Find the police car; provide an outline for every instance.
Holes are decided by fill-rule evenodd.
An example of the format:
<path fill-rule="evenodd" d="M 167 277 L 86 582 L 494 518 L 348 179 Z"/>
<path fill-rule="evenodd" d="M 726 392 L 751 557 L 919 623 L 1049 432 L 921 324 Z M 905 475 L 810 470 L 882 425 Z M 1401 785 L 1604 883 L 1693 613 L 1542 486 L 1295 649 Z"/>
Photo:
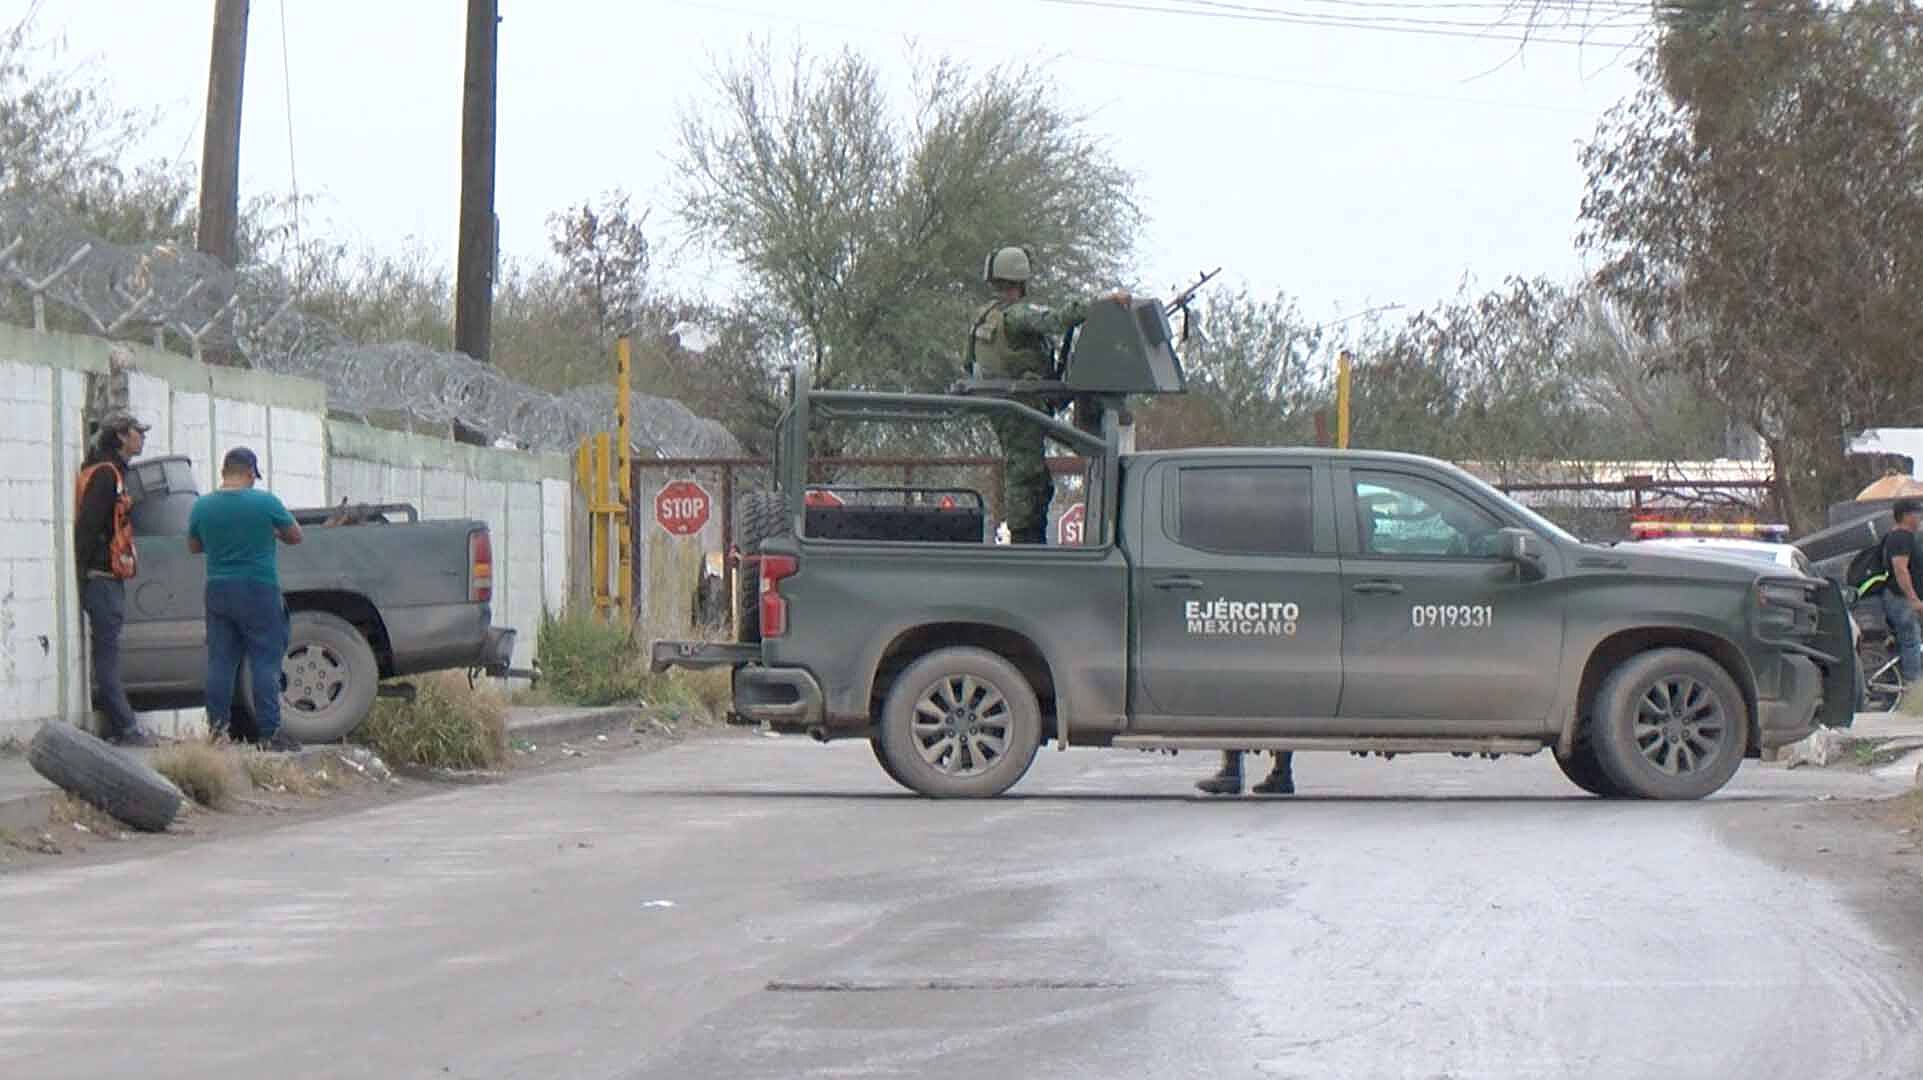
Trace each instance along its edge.
<path fill-rule="evenodd" d="M 1645 521 L 1632 524 L 1632 537 L 1639 547 L 1655 547 L 1687 554 L 1770 563 L 1809 577 L 1820 577 L 1810 560 L 1801 549 L 1784 541 L 1788 534 L 1788 525 L 1772 524 L 1676 522 Z M 1850 622 L 1853 643 L 1860 644 L 1861 630 L 1852 614 Z"/>

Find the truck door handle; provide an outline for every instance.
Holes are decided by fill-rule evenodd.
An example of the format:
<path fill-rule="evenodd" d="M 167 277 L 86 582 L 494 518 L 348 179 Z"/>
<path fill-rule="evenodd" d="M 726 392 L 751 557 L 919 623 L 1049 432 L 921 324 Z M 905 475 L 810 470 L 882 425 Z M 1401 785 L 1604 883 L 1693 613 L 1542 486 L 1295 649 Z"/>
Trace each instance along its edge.
<path fill-rule="evenodd" d="M 1154 579 L 1153 584 L 1155 588 L 1166 590 L 1201 590 L 1204 586 L 1201 580 L 1190 576 L 1179 575 Z"/>
<path fill-rule="evenodd" d="M 1358 583 L 1352 586 L 1354 592 L 1367 595 L 1395 595 L 1403 592 L 1404 588 L 1400 583 L 1384 580 L 1371 580 Z"/>

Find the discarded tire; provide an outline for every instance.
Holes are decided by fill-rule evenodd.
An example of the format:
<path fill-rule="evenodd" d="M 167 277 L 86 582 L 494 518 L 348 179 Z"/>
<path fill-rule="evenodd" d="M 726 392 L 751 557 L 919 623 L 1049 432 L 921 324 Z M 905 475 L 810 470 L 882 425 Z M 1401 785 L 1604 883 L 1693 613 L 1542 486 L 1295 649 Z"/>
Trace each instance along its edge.
<path fill-rule="evenodd" d="M 163 831 L 173 822 L 186 798 L 171 782 L 136 757 L 118 751 L 96 737 L 67 723 L 44 723 L 29 745 L 28 758 L 31 765 L 44 778 L 133 828 L 151 832 Z"/>

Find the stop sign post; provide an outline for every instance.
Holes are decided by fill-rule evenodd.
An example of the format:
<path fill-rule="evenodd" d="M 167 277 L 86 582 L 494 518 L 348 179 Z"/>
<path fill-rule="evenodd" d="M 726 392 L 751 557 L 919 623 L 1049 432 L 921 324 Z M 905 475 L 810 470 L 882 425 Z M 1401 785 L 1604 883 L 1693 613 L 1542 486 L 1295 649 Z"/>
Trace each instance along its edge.
<path fill-rule="evenodd" d="M 655 520 L 664 531 L 677 536 L 693 536 L 708 523 L 712 504 L 709 495 L 701 485 L 691 480 L 675 480 L 664 485 L 654 499 Z"/>
<path fill-rule="evenodd" d="M 1079 546 L 1084 543 L 1086 510 L 1085 503 L 1078 502 L 1067 508 L 1060 517 L 1057 526 L 1057 543 L 1061 546 Z"/>

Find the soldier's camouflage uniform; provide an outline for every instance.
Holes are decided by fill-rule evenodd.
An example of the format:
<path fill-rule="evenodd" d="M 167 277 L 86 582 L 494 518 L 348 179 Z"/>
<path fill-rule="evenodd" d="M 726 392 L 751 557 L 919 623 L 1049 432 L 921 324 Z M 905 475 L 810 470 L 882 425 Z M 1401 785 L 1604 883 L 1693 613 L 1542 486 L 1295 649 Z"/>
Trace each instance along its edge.
<path fill-rule="evenodd" d="M 1058 310 L 1027 301 L 998 299 L 978 311 L 967 346 L 966 368 L 980 379 L 1047 379 L 1052 377 L 1055 351 L 1064 335 L 1086 319 L 1087 305 L 1078 301 Z M 998 416 L 991 422 L 1005 460 L 1003 511 L 1012 543 L 1045 543 L 1049 505 L 1054 487 L 1045 465 L 1045 434 L 1039 426 L 1018 418 Z M 1038 395 L 1010 395 L 1014 400 L 1046 413 L 1052 413 L 1059 405 Z"/>

